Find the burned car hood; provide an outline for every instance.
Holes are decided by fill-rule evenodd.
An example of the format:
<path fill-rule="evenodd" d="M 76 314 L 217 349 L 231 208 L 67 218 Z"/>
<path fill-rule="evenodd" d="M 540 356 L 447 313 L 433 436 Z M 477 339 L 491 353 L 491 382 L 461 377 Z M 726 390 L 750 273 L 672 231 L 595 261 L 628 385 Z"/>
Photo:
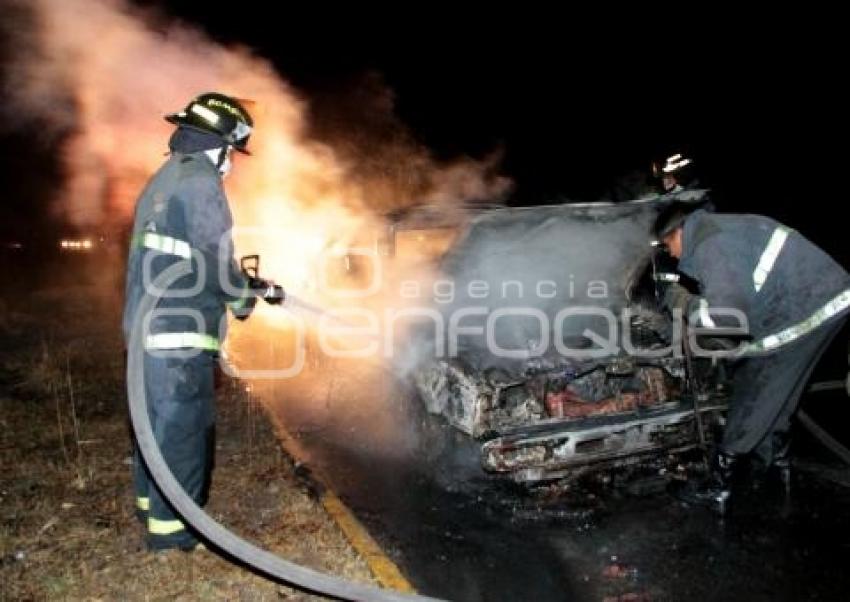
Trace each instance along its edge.
<path fill-rule="evenodd" d="M 624 309 L 634 302 L 633 287 L 639 275 L 645 271 L 653 254 L 651 230 L 659 212 L 670 200 L 669 196 L 621 203 L 594 203 L 500 209 L 487 212 L 475 218 L 461 238 L 442 261 L 442 271 L 453 292 L 451 299 L 437 304 L 448 322 L 460 312 L 466 312 L 458 324 L 466 328 L 484 328 L 485 335 L 458 337 L 458 355 L 475 370 L 493 366 L 516 368 L 525 363 L 519 351 L 543 348 L 541 314 L 548 322 L 550 340 L 546 354 L 556 352 L 553 339 L 557 336 L 568 348 L 598 348 L 592 333 L 607 339 L 611 336 L 611 325 L 599 309 L 607 310 L 619 319 Z M 496 357 L 486 339 L 488 322 L 498 348 L 517 351 L 512 357 Z M 560 328 L 556 328 L 557 317 L 566 308 L 572 308 Z"/>

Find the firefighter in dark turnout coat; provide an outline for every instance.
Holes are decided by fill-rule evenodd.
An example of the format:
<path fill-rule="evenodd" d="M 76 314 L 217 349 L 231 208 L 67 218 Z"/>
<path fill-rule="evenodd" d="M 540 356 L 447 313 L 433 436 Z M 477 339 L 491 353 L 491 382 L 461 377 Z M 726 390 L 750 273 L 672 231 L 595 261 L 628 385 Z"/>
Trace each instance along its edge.
<path fill-rule="evenodd" d="M 127 345 L 136 319 L 145 320 L 142 341 L 145 347 L 144 370 L 146 394 L 153 431 L 165 459 L 179 483 L 201 505 L 205 504 L 212 470 L 214 419 L 214 362 L 221 347 L 228 305 L 237 318 L 244 319 L 250 314 L 258 295 L 273 303 L 282 301 L 282 290 L 272 283 L 253 280 L 239 270 L 234 260 L 231 235 L 232 219 L 221 181 L 230 169 L 230 152 L 234 148 L 245 153 L 253 122 L 245 109 L 236 99 L 210 92 L 193 99 L 184 111 L 165 118 L 178 126 L 169 143 L 171 155 L 146 186 L 137 203 L 128 260 L 123 327 Z M 146 523 L 148 547 L 155 550 L 170 548 L 194 549 L 198 542 L 159 492 L 137 450 L 134 465 L 137 515 Z M 138 317 L 136 308 L 159 274 L 180 261 L 190 261 L 191 272 L 165 288 L 152 315 Z"/>
<path fill-rule="evenodd" d="M 703 329 L 744 328 L 749 340 L 735 344 L 732 389 L 726 426 L 714 466 L 713 480 L 702 497 L 723 508 L 730 494 L 729 481 L 737 459 L 751 453 L 766 467 L 776 467 L 786 487 L 791 480 L 788 456 L 788 431 L 793 413 L 816 364 L 847 318 L 850 301 L 850 276 L 834 259 L 799 233 L 765 216 L 720 214 L 675 203 L 660 215 L 655 233 L 677 260 L 679 271 L 700 283 L 699 296 L 678 285 L 669 286 L 664 297 L 669 308 L 681 310 L 691 324 Z M 737 310 L 746 324 L 727 310 Z"/>

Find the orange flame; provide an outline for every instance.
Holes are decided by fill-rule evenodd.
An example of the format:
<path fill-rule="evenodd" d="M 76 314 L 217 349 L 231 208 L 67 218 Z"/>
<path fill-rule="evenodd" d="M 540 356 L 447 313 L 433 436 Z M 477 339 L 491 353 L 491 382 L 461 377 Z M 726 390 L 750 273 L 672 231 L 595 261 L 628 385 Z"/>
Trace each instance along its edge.
<path fill-rule="evenodd" d="M 242 48 L 228 48 L 214 42 L 195 29 L 129 7 L 121 0 L 38 0 L 32 4 L 38 26 L 29 36 L 38 50 L 16 57 L 14 97 L 20 111 L 32 113 L 71 133 L 62 149 L 68 176 L 57 202 L 59 212 L 77 225 L 121 227 L 129 221 L 135 201 L 145 181 L 161 164 L 170 127 L 161 116 L 181 108 L 199 92 L 214 90 L 254 100 L 255 132 L 250 142 L 253 157 L 239 157 L 230 180 L 225 182 L 237 225 L 272 227 L 282 235 L 261 251 L 269 275 L 291 287 L 309 280 L 309 271 L 324 249 L 349 246 L 365 228 L 380 228 L 383 218 L 373 209 L 379 204 L 381 211 L 422 200 L 448 202 L 470 197 L 491 198 L 504 195 L 509 182 L 488 173 L 492 165 L 467 159 L 443 166 L 414 144 L 386 153 L 379 143 L 372 151 L 375 157 L 396 163 L 366 177 L 351 161 L 342 158 L 333 147 L 307 138 L 306 102 L 278 75 L 270 63 Z M 392 173 L 398 165 L 404 165 L 411 174 Z M 391 111 L 393 104 L 381 101 L 375 107 Z"/>
<path fill-rule="evenodd" d="M 357 123 L 350 125 L 356 134 L 340 137 L 341 149 L 308 137 L 307 102 L 281 78 L 270 63 L 242 47 L 223 47 L 195 29 L 153 13 L 132 9 L 122 0 L 37 0 L 16 6 L 18 17 L 27 12 L 34 20 L 12 25 L 18 46 L 29 50 L 14 57 L 8 71 L 15 80 L 10 101 L 19 117 L 30 117 L 58 132 L 67 179 L 56 197 L 56 212 L 77 226 L 126 229 L 141 188 L 162 162 L 171 128 L 161 116 L 183 108 L 198 92 L 217 91 L 256 102 L 250 109 L 256 125 L 250 141 L 251 157 L 235 157 L 234 170 L 225 184 L 237 226 L 235 239 L 238 253 L 260 253 L 263 274 L 282 284 L 287 291 L 327 306 L 337 301 L 316 288 L 315 276 L 328 255 L 342 257 L 350 247 L 373 246 L 386 227 L 384 214 L 391 209 L 420 202 L 449 203 L 470 199 L 495 200 L 508 192 L 509 180 L 493 174 L 493 161 L 462 160 L 442 164 L 407 133 L 365 140 Z M 260 304 L 260 314 L 232 333 L 237 364 L 247 362 L 276 335 L 262 329 L 270 325 L 285 328 L 284 314 Z M 401 302 L 393 289 L 402 277 L 416 277 L 426 282 L 435 276 L 431 268 L 396 262 L 380 293 L 356 301 L 357 305 L 377 310 Z M 379 86 L 372 112 L 392 111 L 392 95 Z M 398 122 L 392 117 L 381 122 L 396 128 Z"/>

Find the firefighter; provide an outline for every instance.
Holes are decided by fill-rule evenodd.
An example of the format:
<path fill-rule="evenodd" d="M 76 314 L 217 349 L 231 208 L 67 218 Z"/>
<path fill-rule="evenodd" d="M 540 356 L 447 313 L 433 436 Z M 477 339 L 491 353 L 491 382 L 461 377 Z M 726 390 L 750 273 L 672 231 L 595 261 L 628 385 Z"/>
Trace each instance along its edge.
<path fill-rule="evenodd" d="M 692 501 L 708 503 L 722 512 L 731 496 L 731 478 L 739 472 L 740 458 L 750 456 L 768 473 L 779 477 L 786 493 L 790 493 L 789 423 L 814 367 L 847 318 L 850 301 L 850 277 L 843 267 L 817 246 L 792 229 L 764 216 L 716 213 L 675 201 L 660 215 L 654 232 L 678 261 L 678 270 L 699 283 L 698 295 L 677 284 L 669 285 L 664 296 L 667 307 L 690 317 L 688 322 L 710 335 L 712 331 L 734 348 L 732 364 L 733 374 L 726 427 L 712 463 L 712 472 L 707 483 L 682 493 Z M 732 329 L 745 336 L 732 340 L 725 336 Z M 738 316 L 727 314 L 729 309 L 741 312 Z"/>
<path fill-rule="evenodd" d="M 259 295 L 272 303 L 283 302 L 282 287 L 244 275 L 234 262 L 231 236 L 232 218 L 221 180 L 231 169 L 231 150 L 248 154 L 246 146 L 254 123 L 241 102 L 219 93 L 205 93 L 193 99 L 183 111 L 165 116 L 167 121 L 177 126 L 169 141 L 170 156 L 145 187 L 136 205 L 128 262 L 123 327 L 128 346 L 136 318 L 145 320 L 143 339 L 145 392 L 155 439 L 174 476 L 200 506 L 206 502 L 212 470 L 214 426 L 214 361 L 221 348 L 227 305 L 238 319 L 247 319 Z M 137 515 L 145 522 L 149 550 L 177 548 L 189 551 L 198 547 L 198 540 L 164 499 L 147 470 L 137 448 L 134 459 L 134 478 Z M 137 316 L 136 308 L 158 275 L 177 262 L 190 261 L 191 272 L 165 288 L 155 310 L 148 316 Z"/>

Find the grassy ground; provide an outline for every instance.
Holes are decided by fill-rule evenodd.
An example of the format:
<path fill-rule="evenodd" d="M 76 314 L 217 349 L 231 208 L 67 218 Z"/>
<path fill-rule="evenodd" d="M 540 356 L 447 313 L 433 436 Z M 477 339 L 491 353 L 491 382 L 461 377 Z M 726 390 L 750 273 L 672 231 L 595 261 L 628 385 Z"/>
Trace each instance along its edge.
<path fill-rule="evenodd" d="M 123 355 L 116 298 L 87 288 L 46 290 L 21 298 L 0 298 L 0 513 L 0 600 L 66 599 L 71 600 L 304 600 L 313 598 L 267 581 L 209 551 L 150 554 L 144 548 L 142 528 L 133 516 L 128 427 L 123 378 Z M 281 450 L 261 409 L 247 396 L 239 382 L 226 381 L 219 387 L 216 467 L 208 512 L 235 532 L 295 562 L 371 584 L 370 571 L 299 478 L 292 462 Z"/>

